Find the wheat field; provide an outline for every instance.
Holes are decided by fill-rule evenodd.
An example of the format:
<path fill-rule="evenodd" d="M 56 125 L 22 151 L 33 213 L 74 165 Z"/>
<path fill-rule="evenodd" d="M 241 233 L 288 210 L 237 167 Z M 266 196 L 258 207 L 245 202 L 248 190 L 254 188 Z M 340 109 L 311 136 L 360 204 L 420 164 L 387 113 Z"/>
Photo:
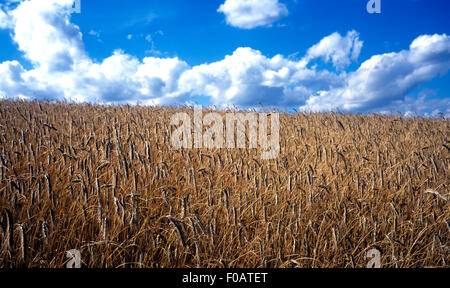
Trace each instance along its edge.
<path fill-rule="evenodd" d="M 275 160 L 260 160 L 258 149 L 173 149 L 170 143 L 171 126 L 169 118 L 178 111 L 193 112 L 189 107 L 102 106 L 98 105 L 38 102 L 0 101 L 0 267 L 65 267 L 68 260 L 65 253 L 72 249 L 80 250 L 83 267 L 145 268 L 196 267 L 208 268 L 235 267 L 257 268 L 336 267 L 356 268 L 366 267 L 368 250 L 375 248 L 381 251 L 381 267 L 450 267 L 450 209 L 449 205 L 450 119 L 332 113 L 280 113 L 280 154 Z"/>

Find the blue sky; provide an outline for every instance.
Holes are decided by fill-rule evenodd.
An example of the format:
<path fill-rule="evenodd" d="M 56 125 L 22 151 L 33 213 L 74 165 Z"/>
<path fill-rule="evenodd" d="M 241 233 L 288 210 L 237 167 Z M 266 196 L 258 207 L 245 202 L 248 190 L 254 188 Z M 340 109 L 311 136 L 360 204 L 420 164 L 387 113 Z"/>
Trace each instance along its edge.
<path fill-rule="evenodd" d="M 179 104 L 200 102 L 201 104 L 255 106 L 260 102 L 266 105 L 317 111 L 336 109 L 353 112 L 397 112 L 431 115 L 440 112 L 450 116 L 450 39 L 449 0 L 381 0 L 381 14 L 369 14 L 366 9 L 368 0 L 344 0 L 340 1 L 320 0 L 154 0 L 150 1 L 132 0 L 81 0 L 81 14 L 70 14 L 68 8 L 74 0 L 47 0 L 15 1 L 0 0 L 0 97 L 31 99 L 64 99 L 81 102 L 165 104 Z"/>

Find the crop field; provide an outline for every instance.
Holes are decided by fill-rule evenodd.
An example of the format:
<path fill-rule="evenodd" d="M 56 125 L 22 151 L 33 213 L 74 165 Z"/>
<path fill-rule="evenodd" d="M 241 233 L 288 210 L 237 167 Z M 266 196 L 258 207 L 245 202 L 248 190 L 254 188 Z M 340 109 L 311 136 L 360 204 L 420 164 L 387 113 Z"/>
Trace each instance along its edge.
<path fill-rule="evenodd" d="M 175 127 L 170 125 L 170 117 L 177 112 L 194 113 L 190 107 L 104 106 L 98 105 L 37 102 L 0 101 L 0 267 L 65 267 L 68 261 L 67 251 L 74 249 L 80 250 L 82 267 L 146 268 L 195 267 L 295 268 L 300 267 L 328 267 L 365 268 L 369 260 L 367 254 L 372 248 L 380 252 L 381 267 L 450 267 L 450 208 L 449 204 L 450 132 L 450 119 L 332 113 L 280 113 L 280 152 L 277 158 L 268 161 L 260 158 L 260 149 L 174 149 L 169 140 Z"/>

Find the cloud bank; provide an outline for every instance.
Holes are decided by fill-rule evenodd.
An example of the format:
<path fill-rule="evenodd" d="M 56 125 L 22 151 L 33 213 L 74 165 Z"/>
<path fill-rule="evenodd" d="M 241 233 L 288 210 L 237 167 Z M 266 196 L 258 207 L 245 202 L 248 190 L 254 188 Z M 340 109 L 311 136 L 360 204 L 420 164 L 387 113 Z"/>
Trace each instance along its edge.
<path fill-rule="evenodd" d="M 304 110 L 327 111 L 334 109 L 357 112 L 399 110 L 406 112 L 440 109 L 445 115 L 450 115 L 450 104 L 448 99 L 428 99 L 432 93 L 422 94 L 417 100 L 406 95 L 437 76 L 446 74 L 450 68 L 450 37 L 446 35 L 423 35 L 414 40 L 408 50 L 372 56 L 355 71 L 344 71 L 352 63 L 356 63 L 363 45 L 356 31 L 350 31 L 344 35 L 333 33 L 311 47 L 303 57 L 295 61 L 278 54 L 270 59 L 259 51 L 248 47 L 240 47 L 220 61 L 191 67 L 188 63 L 178 58 L 147 57 L 140 59 L 119 50 L 99 63 L 87 56 L 79 27 L 70 22 L 69 8 L 74 0 L 32 0 L 21 2 L 13 8 L 0 7 L 0 28 L 11 30 L 12 39 L 28 61 L 33 65 L 28 71 L 16 60 L 0 62 L 0 98 L 53 99 L 81 102 L 110 103 L 173 104 L 187 103 L 198 97 L 210 97 L 210 103 L 221 106 L 227 105 L 256 106 L 258 102 L 268 105 L 294 107 Z M 331 63 L 332 68 L 317 69 L 316 61 Z"/>
<path fill-rule="evenodd" d="M 403 99 L 406 94 L 440 74 L 443 75 L 450 69 L 450 38 L 446 35 L 425 35 L 419 37 L 413 41 L 408 50 L 404 50 L 397 53 L 391 53 L 380 55 L 375 55 L 361 65 L 357 71 L 349 74 L 343 87 L 324 92 L 320 95 L 314 96 L 308 99 L 305 108 L 309 110 L 324 110 L 333 108 L 335 106 L 347 111 L 358 110 L 365 110 L 377 108 L 381 108 L 387 104 Z M 450 104 L 447 98 L 444 102 L 447 114 L 449 112 Z"/>

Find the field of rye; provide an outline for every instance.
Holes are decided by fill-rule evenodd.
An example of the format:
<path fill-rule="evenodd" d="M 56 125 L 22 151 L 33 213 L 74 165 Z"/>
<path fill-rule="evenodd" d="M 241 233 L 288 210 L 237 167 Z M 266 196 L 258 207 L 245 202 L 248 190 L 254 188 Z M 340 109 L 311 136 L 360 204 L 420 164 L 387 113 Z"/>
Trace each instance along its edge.
<path fill-rule="evenodd" d="M 450 132 L 450 119 L 405 118 L 398 116 L 364 115 L 333 113 L 280 113 L 280 154 L 275 160 L 261 160 L 258 149 L 173 149 L 170 143 L 170 134 L 176 127 L 170 125 L 170 117 L 179 110 L 192 114 L 192 108 L 81 105 L 61 103 L 0 101 L 0 267 L 66 267 L 66 252 L 72 249 L 80 250 L 82 267 L 346 267 L 367 267 L 367 252 L 374 248 L 381 251 L 381 267 L 450 267 L 450 208 L 449 204 Z"/>

